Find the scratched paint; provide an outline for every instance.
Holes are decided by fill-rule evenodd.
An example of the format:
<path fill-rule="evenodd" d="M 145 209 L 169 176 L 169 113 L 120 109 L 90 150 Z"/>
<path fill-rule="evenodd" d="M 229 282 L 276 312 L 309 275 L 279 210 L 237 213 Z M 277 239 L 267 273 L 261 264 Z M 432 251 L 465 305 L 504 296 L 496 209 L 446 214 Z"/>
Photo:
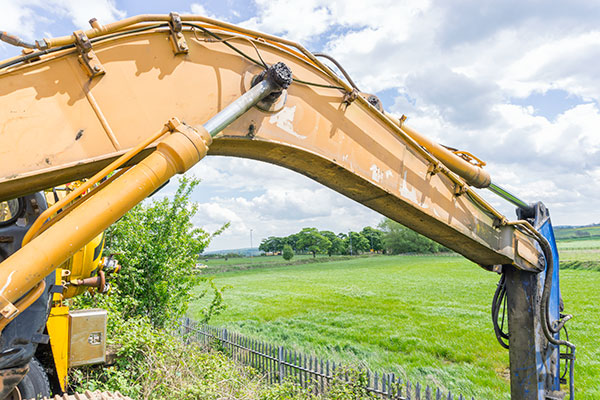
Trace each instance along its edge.
<path fill-rule="evenodd" d="M 3 295 L 4 293 L 4 292 L 9 285 L 12 279 L 13 274 L 17 271 L 12 271 L 9 275 L 7 281 L 4 286 L 0 289 L 0 295 Z"/>
<path fill-rule="evenodd" d="M 301 135 L 294 131 L 293 122 L 296 109 L 296 105 L 292 107 L 285 107 L 278 113 L 270 117 L 269 122 L 275 125 L 279 128 L 288 133 L 300 139 L 306 139 L 306 136 Z"/>
<path fill-rule="evenodd" d="M 378 183 L 380 183 L 383 178 L 383 173 L 379 167 L 377 165 L 373 164 L 370 168 L 370 170 L 372 173 L 372 180 Z"/>
<path fill-rule="evenodd" d="M 429 208 L 427 203 L 423 202 L 423 204 L 419 203 L 417 196 L 417 192 L 414 187 L 410 188 L 407 182 L 407 171 L 405 171 L 403 176 L 402 183 L 400 186 L 399 190 L 402 197 L 413 202 L 414 203 L 425 209 Z"/>

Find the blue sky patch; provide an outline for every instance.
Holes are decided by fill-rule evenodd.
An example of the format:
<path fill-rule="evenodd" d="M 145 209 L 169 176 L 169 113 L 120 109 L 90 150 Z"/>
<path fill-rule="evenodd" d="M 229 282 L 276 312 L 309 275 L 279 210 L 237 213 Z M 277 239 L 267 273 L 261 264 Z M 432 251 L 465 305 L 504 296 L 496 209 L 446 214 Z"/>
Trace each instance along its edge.
<path fill-rule="evenodd" d="M 582 98 L 560 89 L 551 89 L 544 93 L 538 92 L 534 92 L 527 97 L 523 98 L 511 98 L 510 103 L 522 106 L 533 106 L 535 115 L 544 117 L 551 121 L 555 120 L 557 116 L 574 107 L 580 104 L 586 103 Z"/>

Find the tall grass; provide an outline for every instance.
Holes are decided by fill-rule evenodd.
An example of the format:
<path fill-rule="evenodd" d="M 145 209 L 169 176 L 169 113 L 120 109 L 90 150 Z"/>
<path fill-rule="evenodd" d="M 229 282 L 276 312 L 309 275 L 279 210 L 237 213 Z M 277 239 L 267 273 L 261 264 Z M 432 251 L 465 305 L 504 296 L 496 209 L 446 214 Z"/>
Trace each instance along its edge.
<path fill-rule="evenodd" d="M 374 370 L 394 372 L 399 376 L 441 387 L 480 399 L 509 399 L 508 353 L 497 343 L 492 329 L 489 310 L 498 275 L 486 271 L 460 257 L 404 256 L 385 256 L 326 263 L 224 273 L 214 277 L 218 285 L 231 285 L 226 301 L 230 308 L 212 322 L 264 340 L 353 364 L 364 363 Z M 570 330 L 571 340 L 579 344 L 576 378 L 578 399 L 600 399 L 599 341 L 593 333 L 598 331 L 600 311 L 600 272 L 570 270 L 562 274 L 563 294 L 567 310 L 576 314 Z M 194 305 L 190 311 L 193 317 L 201 305 Z"/>

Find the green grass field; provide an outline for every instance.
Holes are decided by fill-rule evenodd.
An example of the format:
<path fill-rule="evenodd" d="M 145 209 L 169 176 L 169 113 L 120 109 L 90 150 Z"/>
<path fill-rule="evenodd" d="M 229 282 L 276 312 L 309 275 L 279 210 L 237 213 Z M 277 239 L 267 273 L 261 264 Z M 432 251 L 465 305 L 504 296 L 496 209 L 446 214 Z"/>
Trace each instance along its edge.
<path fill-rule="evenodd" d="M 423 383 L 428 383 L 479 399 L 509 399 L 508 354 L 495 340 L 490 317 L 490 303 L 499 275 L 485 271 L 460 256 L 382 256 L 333 262 L 286 266 L 222 273 L 215 276 L 217 285 L 232 285 L 225 295 L 228 309 L 211 322 L 275 344 L 280 344 L 327 358 L 354 364 L 365 364 L 375 371 L 390 372 Z M 600 273 L 593 271 L 567 270 L 562 273 L 561 282 L 567 311 L 576 315 L 570 323 L 570 339 L 578 345 L 576 375 L 578 399 L 600 399 L 600 339 L 596 338 L 600 327 Z M 197 315 L 200 305 L 190 308 L 191 317 Z"/>
<path fill-rule="evenodd" d="M 285 261 L 281 255 L 273 256 L 242 257 L 222 258 L 213 259 L 209 258 L 200 261 L 208 267 L 203 269 L 203 274 L 210 274 L 267 267 L 280 266 L 287 266 L 311 263 L 315 263 L 328 262 L 338 260 L 345 260 L 355 258 L 350 256 L 337 256 L 317 255 L 314 257 L 311 255 L 299 254 L 301 255 L 295 255 L 291 260 Z M 368 255 L 360 256 L 361 257 L 368 257 Z"/>
<path fill-rule="evenodd" d="M 587 269 L 600 271 L 600 239 L 587 239 L 573 240 L 571 239 L 558 241 L 557 244 L 559 251 L 559 257 L 562 268 L 577 269 Z"/>
<path fill-rule="evenodd" d="M 285 261 L 281 255 L 276 256 L 268 256 L 246 257 L 231 257 L 226 259 L 222 258 L 211 258 L 201 259 L 203 263 L 209 266 L 241 265 L 250 264 L 266 264 L 281 263 Z M 311 255 L 295 255 L 291 261 L 310 259 L 314 257 Z M 328 256 L 325 255 L 317 255 L 317 258 L 321 259 Z"/>
<path fill-rule="evenodd" d="M 600 239 L 600 225 L 596 225 L 579 227 L 565 228 L 559 227 L 554 229 L 556 240 L 579 239 Z"/>

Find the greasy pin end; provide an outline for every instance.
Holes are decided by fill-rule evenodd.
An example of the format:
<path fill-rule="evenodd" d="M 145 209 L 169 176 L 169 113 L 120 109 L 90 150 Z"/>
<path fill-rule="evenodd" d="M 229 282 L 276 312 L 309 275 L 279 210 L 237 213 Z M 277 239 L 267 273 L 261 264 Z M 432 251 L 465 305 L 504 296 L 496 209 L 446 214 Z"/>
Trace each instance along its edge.
<path fill-rule="evenodd" d="M 292 71 L 287 65 L 282 62 L 277 62 L 277 63 L 269 67 L 266 73 L 266 78 L 277 84 L 281 89 L 287 89 L 291 85 L 292 81 Z"/>

